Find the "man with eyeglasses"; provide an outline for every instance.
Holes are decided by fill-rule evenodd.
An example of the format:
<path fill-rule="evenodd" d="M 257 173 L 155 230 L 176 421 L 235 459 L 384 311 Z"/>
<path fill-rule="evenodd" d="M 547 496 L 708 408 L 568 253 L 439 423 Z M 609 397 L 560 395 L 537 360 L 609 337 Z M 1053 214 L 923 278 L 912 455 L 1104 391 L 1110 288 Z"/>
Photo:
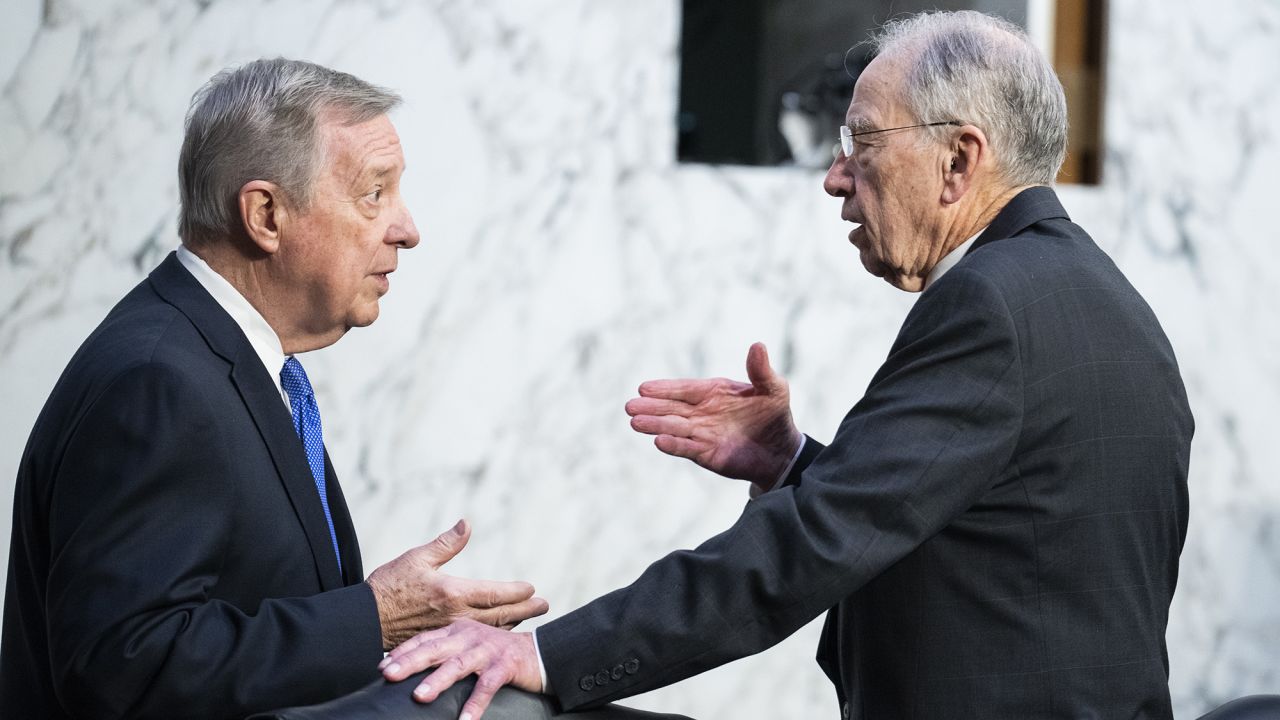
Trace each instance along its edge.
<path fill-rule="evenodd" d="M 415 686 L 417 699 L 430 701 L 467 674 L 479 676 L 461 717 L 477 720 L 500 684 L 553 695 L 564 709 L 587 707 L 654 689 L 770 647 L 825 611 L 828 615 L 817 659 L 835 686 L 844 718 L 1170 718 L 1165 632 L 1187 523 L 1187 470 L 1193 423 L 1173 351 L 1150 308 L 1111 261 L 1067 215 L 1051 187 L 1067 148 L 1067 117 L 1062 88 L 1049 63 L 1018 28 L 980 13 L 923 14 L 891 23 L 874 38 L 878 55 L 859 78 L 824 189 L 842 201 L 841 217 L 857 226 L 848 236 L 868 271 L 905 291 L 921 293 L 880 369 L 827 446 L 801 435 L 791 421 L 787 383 L 772 371 L 763 345 L 750 348 L 746 384 L 721 379 L 646 382 L 627 407 L 634 429 L 656 436 L 657 448 L 722 474 L 751 481 L 754 499 L 731 528 L 690 551 L 675 552 L 653 564 L 634 582 L 529 633 L 507 633 L 467 621 L 422 634 L 395 649 L 384 662 L 384 676 L 395 681 L 434 666 Z"/>

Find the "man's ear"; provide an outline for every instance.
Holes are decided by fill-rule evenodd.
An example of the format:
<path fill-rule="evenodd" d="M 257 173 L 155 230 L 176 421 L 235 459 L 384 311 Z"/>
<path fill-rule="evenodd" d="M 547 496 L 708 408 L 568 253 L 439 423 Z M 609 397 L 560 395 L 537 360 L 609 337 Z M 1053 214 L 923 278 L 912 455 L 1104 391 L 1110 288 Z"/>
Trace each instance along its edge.
<path fill-rule="evenodd" d="M 944 184 L 941 200 L 945 204 L 952 204 L 959 201 L 971 187 L 983 162 L 989 153 L 990 149 L 985 134 L 981 129 L 971 125 L 963 125 L 953 139 L 949 152 L 944 158 L 943 176 Z"/>
<path fill-rule="evenodd" d="M 279 185 L 263 180 L 252 180 L 243 185 L 238 194 L 238 204 L 242 223 L 247 237 L 262 253 L 273 254 L 278 250 L 280 242 L 280 226 L 287 217 L 287 212 L 282 202 L 283 196 Z"/>

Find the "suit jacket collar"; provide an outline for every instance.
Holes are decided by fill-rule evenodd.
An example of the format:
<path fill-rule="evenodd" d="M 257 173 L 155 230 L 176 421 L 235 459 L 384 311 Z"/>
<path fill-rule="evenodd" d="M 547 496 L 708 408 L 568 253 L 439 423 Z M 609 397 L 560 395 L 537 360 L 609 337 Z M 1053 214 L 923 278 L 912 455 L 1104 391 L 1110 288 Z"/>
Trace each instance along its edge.
<path fill-rule="evenodd" d="M 355 566 L 340 574 L 319 496 L 302 445 L 274 382 L 237 324 L 181 264 L 172 252 L 149 276 L 149 282 L 158 295 L 185 315 L 200 333 L 212 351 L 232 364 L 231 378 L 263 438 L 310 545 L 322 589 L 329 590 L 343 587 L 343 574 L 360 576 L 359 551 L 352 533 L 338 533 L 343 558 L 354 558 Z M 336 526 L 351 526 L 345 503 L 340 501 L 341 511 L 330 504 Z M 326 461 L 328 487 L 336 488 L 337 483 Z M 330 489 L 332 497 L 342 495 Z"/>
<path fill-rule="evenodd" d="M 1047 186 L 1033 186 L 1022 191 L 1005 206 L 978 239 L 970 247 L 966 255 L 991 242 L 1012 237 L 1034 224 L 1049 219 L 1058 218 L 1071 220 L 1058 199 L 1053 189 Z"/>

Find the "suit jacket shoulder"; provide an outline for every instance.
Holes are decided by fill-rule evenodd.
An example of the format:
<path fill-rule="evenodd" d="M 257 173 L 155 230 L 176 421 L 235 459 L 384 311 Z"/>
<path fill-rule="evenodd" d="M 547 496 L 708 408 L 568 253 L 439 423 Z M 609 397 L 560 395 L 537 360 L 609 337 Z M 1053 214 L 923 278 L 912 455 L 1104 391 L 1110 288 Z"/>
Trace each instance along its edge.
<path fill-rule="evenodd" d="M 118 304 L 76 353 L 40 414 L 19 469 L 0 665 L 0 715 L 7 717 L 171 717 L 175 708 L 200 717 L 239 717 L 272 707 L 320 701 L 375 678 L 382 640 L 372 593 L 360 580 L 359 552 L 344 504 L 333 509 L 352 575 L 345 581 L 339 573 L 313 481 L 280 395 L 238 327 L 172 256 Z"/>
<path fill-rule="evenodd" d="M 921 295 L 864 396 L 844 418 L 829 448 L 807 442 L 799 480 L 749 503 L 735 525 L 692 550 L 676 552 L 652 564 L 638 580 L 538 629 L 551 687 L 566 707 L 589 705 L 652 689 L 770 646 L 830 607 L 820 659 L 852 717 L 1007 718 L 1167 715 L 1169 704 L 1163 634 L 1186 525 L 1186 473 L 1192 424 L 1172 350 L 1152 312 L 1106 256 L 1066 215 L 1049 188 L 1031 188 L 1010 203 L 965 258 Z"/>

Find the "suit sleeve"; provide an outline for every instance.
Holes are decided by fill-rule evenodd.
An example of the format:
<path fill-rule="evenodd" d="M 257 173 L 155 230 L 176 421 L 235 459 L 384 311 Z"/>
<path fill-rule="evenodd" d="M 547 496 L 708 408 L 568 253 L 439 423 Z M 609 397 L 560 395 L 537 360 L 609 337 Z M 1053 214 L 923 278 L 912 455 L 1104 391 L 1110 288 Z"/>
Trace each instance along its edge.
<path fill-rule="evenodd" d="M 237 484 L 259 480 L 235 465 L 219 436 L 219 425 L 194 383 L 171 368 L 146 364 L 123 373 L 93 402 L 71 435 L 55 477 L 50 506 L 51 561 L 46 596 L 53 677 L 60 700 L 78 718 L 242 717 L 253 711 L 322 700 L 371 681 L 381 648 L 376 605 L 368 585 L 360 584 L 308 597 L 270 599 L 248 612 L 210 596 L 225 561 L 228 538 L 233 537 Z"/>
<path fill-rule="evenodd" d="M 733 526 L 692 550 L 675 552 L 650 565 L 636 581 L 538 629 L 538 638 L 551 690 L 566 709 L 596 705 L 661 687 L 774 645 L 855 591 L 931 537 L 979 498 L 1011 460 L 1021 424 L 1021 378 L 1014 320 L 998 289 L 979 274 L 958 267 L 921 297 L 910 313 L 889 356 L 861 400 L 843 420 L 829 448 L 811 448 L 817 456 L 803 470 L 802 479 L 750 501 Z"/>
<path fill-rule="evenodd" d="M 804 442 L 792 468 L 779 487 L 796 486 L 801 482 L 804 470 L 816 460 L 826 446 L 805 434 Z"/>

